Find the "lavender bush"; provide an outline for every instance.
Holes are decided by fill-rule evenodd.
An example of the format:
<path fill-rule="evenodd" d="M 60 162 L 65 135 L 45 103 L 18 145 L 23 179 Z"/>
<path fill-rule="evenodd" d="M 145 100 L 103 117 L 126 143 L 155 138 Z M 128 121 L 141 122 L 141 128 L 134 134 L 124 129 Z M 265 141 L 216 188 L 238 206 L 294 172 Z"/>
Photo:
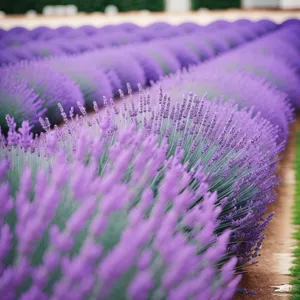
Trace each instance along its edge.
<path fill-rule="evenodd" d="M 78 86 L 66 76 L 58 72 L 56 72 L 47 65 L 35 63 L 23 63 L 16 66 L 8 67 L 0 69 L 0 74 L 1 82 L 6 85 L 5 81 L 10 81 L 10 85 L 15 88 L 7 92 L 11 94 L 10 96 L 1 98 L 0 103 L 6 103 L 7 110 L 11 110 L 8 108 L 12 106 L 18 118 L 23 111 L 23 117 L 28 118 L 36 106 L 34 105 L 30 109 L 30 104 L 34 102 L 37 97 L 41 100 L 43 112 L 47 112 L 50 120 L 56 122 L 61 118 L 57 112 L 57 103 L 60 102 L 69 109 L 73 106 L 75 106 L 78 101 L 83 104 L 84 102 L 81 92 Z M 28 100 L 29 94 L 28 92 L 22 93 L 14 93 L 14 91 L 24 90 L 24 86 L 32 91 L 29 95 L 33 98 Z M 3 114 L 9 113 L 4 109 Z M 38 113 L 34 118 L 38 118 Z M 16 111 L 20 108 L 20 112 Z M 20 123 L 20 118 L 17 123 Z"/>
<path fill-rule="evenodd" d="M 189 90 L 199 94 L 207 93 L 207 100 L 214 101 L 218 101 L 219 95 L 222 95 L 222 101 L 232 101 L 237 104 L 239 108 L 251 108 L 253 114 L 260 113 L 262 117 L 270 121 L 273 125 L 278 127 L 279 131 L 278 133 L 280 141 L 286 141 L 288 134 L 289 124 L 294 120 L 293 115 L 293 109 L 289 100 L 289 95 L 279 90 L 270 84 L 263 78 L 256 78 L 244 72 L 232 71 L 228 73 L 217 66 L 222 66 L 222 62 L 216 66 L 213 62 L 199 67 L 190 68 L 189 72 L 181 72 L 163 80 L 152 87 L 156 90 L 162 87 L 170 92 L 174 101 L 179 101 L 182 94 Z M 262 65 L 256 64 L 264 69 L 265 64 Z"/>
<path fill-rule="evenodd" d="M 205 175 L 205 168 L 200 166 L 201 160 L 195 161 L 192 148 L 185 154 L 183 150 L 190 146 L 187 139 L 180 141 L 181 131 L 186 113 L 189 120 L 194 115 L 194 122 L 199 119 L 202 136 L 195 140 L 208 142 L 210 133 L 221 132 L 220 139 L 214 146 L 220 149 L 230 142 L 222 132 L 221 126 L 226 123 L 226 132 L 235 122 L 236 114 L 218 107 L 230 117 L 216 122 L 215 115 L 207 128 L 204 123 L 209 115 L 209 107 L 202 99 L 199 106 L 195 105 L 199 98 L 191 94 L 188 103 L 182 102 L 178 111 L 173 107 L 169 110 L 167 97 L 160 95 L 158 107 L 152 107 L 148 97 L 141 92 L 140 114 L 132 115 L 131 104 L 125 101 L 122 113 L 113 102 L 107 108 L 106 117 L 102 118 L 96 109 L 94 120 L 83 119 L 73 122 L 62 113 L 67 124 L 55 132 L 50 131 L 46 121 L 40 120 L 47 133 L 38 140 L 32 140 L 28 123 L 24 122 L 19 134 L 14 131 L 13 119 L 6 117 L 10 128 L 4 151 L 0 166 L 0 174 L 4 181 L 0 186 L 3 192 L 2 205 L 4 209 L 1 220 L 2 241 L 0 255 L 2 262 L 2 283 L 0 290 L 6 299 L 41 299 L 71 297 L 79 299 L 86 297 L 122 299 L 127 295 L 132 299 L 160 298 L 181 299 L 188 297 L 202 297 L 209 299 L 231 299 L 241 277 L 233 275 L 238 258 L 232 257 L 234 250 L 241 248 L 229 242 L 231 236 L 225 216 L 231 202 L 224 194 L 218 197 L 213 183 L 214 165 L 225 159 L 207 152 L 206 160 L 211 161 L 211 175 Z M 258 118 L 252 121 L 264 127 L 266 134 L 270 127 Z M 237 162 L 242 158 L 244 151 L 237 148 Z M 256 236 L 265 223 L 252 232 L 252 237 Z M 236 217 L 241 217 L 244 212 L 239 208 Z M 246 120 L 249 114 L 237 113 Z M 246 222 L 244 217 L 235 224 Z M 171 117 L 173 109 L 178 118 Z M 250 253 L 256 254 L 258 245 Z M 152 121 L 151 115 L 160 116 Z M 86 275 L 82 282 L 83 271 Z M 170 122 L 175 125 L 166 126 Z M 179 118 L 182 111 L 183 119 Z M 174 131 L 167 134 L 174 127 Z"/>
<path fill-rule="evenodd" d="M 265 37 L 247 45 L 247 51 L 252 54 L 267 56 L 274 56 L 284 61 L 292 67 L 297 69 L 298 72 L 300 68 L 299 58 L 298 60 L 299 51 L 297 48 L 297 44 L 299 45 L 298 39 L 299 39 L 298 35 L 300 31 L 298 33 L 294 32 L 289 28 L 285 28 L 279 30 L 274 33 L 270 34 Z M 292 39 L 295 41 L 291 42 L 291 40 Z M 246 52 L 246 49 L 243 50 Z"/>
<path fill-rule="evenodd" d="M 119 55 L 120 54 L 118 50 L 105 50 L 101 51 L 96 51 L 88 53 L 80 57 L 82 64 L 92 62 L 95 67 L 106 72 L 114 71 L 120 81 L 121 85 L 119 88 L 126 88 L 126 82 L 136 86 L 136 83 L 141 83 L 144 87 L 146 80 L 145 75 L 141 65 L 134 58 L 130 53 L 126 53 L 126 59 Z"/>
<path fill-rule="evenodd" d="M 284 60 L 280 60 L 278 57 L 270 55 L 266 57 L 249 54 L 245 50 L 245 58 L 242 57 L 237 53 L 233 55 L 224 56 L 221 60 L 217 60 L 213 62 L 214 68 L 218 67 L 223 69 L 228 72 L 237 71 L 242 71 L 247 73 L 257 78 L 266 80 L 270 84 L 282 91 L 286 93 L 292 101 L 294 106 L 298 107 L 299 105 L 300 82 L 295 68 L 291 68 Z M 278 73 L 278 67 L 282 71 Z"/>
<path fill-rule="evenodd" d="M 43 103 L 39 97 L 34 91 L 33 89 L 28 87 L 25 83 L 17 83 L 9 76 L 0 76 L 0 118 L 1 130 L 6 133 L 8 129 L 5 119 L 6 113 L 14 116 L 17 127 L 20 127 L 21 123 L 25 119 L 29 120 L 31 124 L 37 124 L 39 118 L 45 114 L 45 109 L 43 109 Z"/>
<path fill-rule="evenodd" d="M 74 149 L 78 149 L 84 158 L 88 149 L 84 150 L 90 143 L 89 139 L 95 140 L 95 134 L 104 130 L 108 139 L 107 144 L 104 148 L 103 158 L 99 160 L 100 165 L 97 173 L 101 175 L 105 168 L 106 160 L 122 157 L 123 140 L 115 144 L 115 135 L 119 132 L 118 128 L 130 128 L 140 136 L 146 136 L 154 134 L 160 145 L 166 152 L 166 158 L 170 159 L 175 156 L 191 172 L 200 168 L 208 177 L 209 191 L 219 193 L 219 200 L 216 204 L 224 207 L 220 215 L 219 223 L 216 229 L 216 235 L 227 229 L 234 230 L 232 236 L 234 243 L 229 251 L 238 255 L 239 264 L 243 264 L 256 255 L 256 243 L 261 240 L 261 231 L 265 226 L 269 219 L 260 224 L 265 211 L 266 204 L 274 201 L 274 195 L 272 189 L 276 184 L 275 168 L 276 156 L 281 151 L 283 144 L 276 144 L 277 130 L 268 122 L 258 116 L 252 117 L 252 113 L 245 110 L 237 111 L 237 108 L 228 103 L 222 105 L 210 103 L 204 99 L 200 100 L 196 95 L 191 94 L 176 105 L 172 104 L 170 97 L 166 94 L 160 93 L 157 105 L 151 103 L 151 99 L 140 91 L 140 100 L 138 108 L 124 100 L 124 107 L 121 112 L 112 101 L 111 108 L 106 104 L 107 110 L 106 117 L 102 118 L 97 112 L 94 122 L 88 119 L 76 122 L 71 122 L 61 108 L 63 118 L 67 124 L 61 129 L 57 129 L 56 136 L 49 132 L 49 125 L 44 120 L 42 124 L 47 133 L 40 140 L 31 142 L 31 147 L 37 147 L 23 155 L 19 154 L 24 150 L 14 147 L 18 145 L 18 138 L 10 138 L 7 143 L 10 148 L 3 151 L 3 158 L 13 156 L 18 158 L 17 168 L 24 167 L 26 162 L 32 164 L 36 170 L 39 157 L 46 157 L 62 148 L 68 153 L 72 162 L 74 158 Z M 159 167 L 161 174 L 156 176 L 156 181 L 151 185 L 156 192 L 156 185 L 162 179 L 164 170 Z M 84 130 L 85 142 L 80 143 L 77 126 Z M 18 181 L 16 173 L 21 173 L 14 169 L 14 181 L 9 184 L 14 185 Z M 15 137 L 14 126 L 10 126 L 9 137 Z M 188 185 L 195 186 L 195 182 L 191 180 Z M 190 208 L 194 207 L 201 199 L 199 198 Z M 84 108 L 80 106 L 82 113 L 86 114 Z M 53 149 L 49 150 L 48 142 Z M 111 151 L 106 147 L 112 147 Z M 129 174 L 124 177 L 125 181 Z"/>
<path fill-rule="evenodd" d="M 113 80 L 112 75 L 108 78 L 105 73 L 95 67 L 92 61 L 81 60 L 74 57 L 72 58 L 51 59 L 46 63 L 54 69 L 64 74 L 70 78 L 79 86 L 85 102 L 85 106 L 89 109 L 93 109 L 93 101 L 101 105 L 103 96 L 110 98 L 113 96 L 113 91 L 109 79 Z M 120 87 L 119 80 L 116 84 Z"/>
<path fill-rule="evenodd" d="M 180 63 L 178 59 L 173 53 L 173 52 L 167 49 L 160 44 L 158 43 L 148 44 L 150 43 L 147 44 L 142 46 L 142 45 L 136 49 L 136 51 L 133 51 L 133 57 L 136 52 L 141 52 L 146 55 L 147 59 L 148 60 L 157 66 L 160 70 L 160 74 L 165 75 L 176 72 L 176 71 L 180 70 Z M 153 80 L 153 78 L 149 78 L 149 80 Z"/>

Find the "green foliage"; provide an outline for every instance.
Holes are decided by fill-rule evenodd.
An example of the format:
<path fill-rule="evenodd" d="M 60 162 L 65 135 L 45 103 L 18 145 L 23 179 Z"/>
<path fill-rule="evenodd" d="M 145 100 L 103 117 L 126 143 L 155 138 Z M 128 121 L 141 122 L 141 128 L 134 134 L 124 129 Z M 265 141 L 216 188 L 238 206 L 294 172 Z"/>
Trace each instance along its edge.
<path fill-rule="evenodd" d="M 295 197 L 295 201 L 293 209 L 293 221 L 296 226 L 296 231 L 294 237 L 297 241 L 296 247 L 293 253 L 295 258 L 293 262 L 293 266 L 290 270 L 293 280 L 290 282 L 293 287 L 291 293 L 291 300 L 300 300 L 300 225 L 300 169 L 300 131 L 297 135 L 296 148 L 295 172 L 296 174 Z"/>
<path fill-rule="evenodd" d="M 241 1 L 239 0 L 230 0 L 226 1 L 222 0 L 213 0 L 215 1 L 207 0 L 192 0 L 192 8 L 193 10 L 197 10 L 201 8 L 216 9 L 221 9 L 236 8 L 240 8 L 241 6 Z"/>
<path fill-rule="evenodd" d="M 9 14 L 22 14 L 31 9 L 33 9 L 40 13 L 42 12 L 44 6 L 49 5 L 66 5 L 73 4 L 77 6 L 79 11 L 86 12 L 103 11 L 107 5 L 114 5 L 118 7 L 119 11 L 123 12 L 128 11 L 141 10 L 146 9 L 152 11 L 160 11 L 164 10 L 164 0 L 95 0 L 37 0 L 22 0 L 24 1 L 12 0 L 13 1 L 0 0 L 0 9 Z"/>

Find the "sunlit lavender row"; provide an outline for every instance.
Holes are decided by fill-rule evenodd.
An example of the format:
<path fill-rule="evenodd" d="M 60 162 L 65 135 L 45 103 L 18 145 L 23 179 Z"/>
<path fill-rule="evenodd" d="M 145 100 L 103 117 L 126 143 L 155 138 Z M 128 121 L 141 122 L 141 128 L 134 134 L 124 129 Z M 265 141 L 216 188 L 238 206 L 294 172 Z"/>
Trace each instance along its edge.
<path fill-rule="evenodd" d="M 1 134 L 0 169 L 0 295 L 6 299 L 38 300 L 42 299 L 209 299 L 233 299 L 241 278 L 242 268 L 255 263 L 264 238 L 263 232 L 274 214 L 267 212 L 268 205 L 276 199 L 275 187 L 279 184 L 276 167 L 288 136 L 288 128 L 294 117 L 294 110 L 300 104 L 299 43 L 300 22 L 290 21 L 252 41 L 237 42 L 235 47 L 216 57 L 182 71 L 178 68 L 159 80 L 141 80 L 126 56 L 119 60 L 117 55 L 112 56 L 111 63 L 116 69 L 110 67 L 102 72 L 103 79 L 110 83 L 118 78 L 110 95 L 103 93 L 87 102 L 85 98 L 53 104 L 49 118 L 36 115 L 43 133 L 34 135 L 25 115 L 17 119 L 4 105 L 1 111 L 7 127 L 7 135 Z M 33 99 L 32 110 L 40 98 L 22 82 L 27 99 Z M 86 53 L 83 66 L 97 64 L 97 54 Z M 14 82 L 12 67 L 3 72 L 7 85 Z M 56 126 L 50 117 L 63 119 L 63 126 Z M 179 65 L 184 63 L 184 57 L 174 56 Z M 143 54 L 151 50 L 142 44 Z M 80 74 L 77 68 L 73 73 L 74 78 Z M 41 63 L 34 63 L 37 70 L 39 65 L 47 68 Z M 91 108 L 95 111 L 91 115 L 86 112 Z M 83 74 L 88 77 L 90 68 Z M 24 69 L 32 64 L 22 64 Z"/>

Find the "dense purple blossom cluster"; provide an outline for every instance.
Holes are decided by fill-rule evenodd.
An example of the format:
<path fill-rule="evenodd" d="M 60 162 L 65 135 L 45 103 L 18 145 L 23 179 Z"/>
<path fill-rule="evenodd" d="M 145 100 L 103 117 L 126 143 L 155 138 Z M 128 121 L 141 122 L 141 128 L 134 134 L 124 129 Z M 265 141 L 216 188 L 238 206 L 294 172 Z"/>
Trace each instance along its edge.
<path fill-rule="evenodd" d="M 233 33 L 228 22 L 220 21 L 206 27 L 217 34 L 207 42 L 197 39 L 197 24 L 186 23 L 175 29 L 184 32 L 183 36 L 98 51 L 67 57 L 57 57 L 33 63 L 23 62 L 0 70 L 0 103 L 6 125 L 6 134 L 0 134 L 0 295 L 6 299 L 38 300 L 57 299 L 169 299 L 174 300 L 197 299 L 213 300 L 232 299 L 241 278 L 239 267 L 254 263 L 264 238 L 263 231 L 274 214 L 266 215 L 267 206 L 277 198 L 274 189 L 277 185 L 276 165 L 287 138 L 289 125 L 293 120 L 293 110 L 300 105 L 299 40 L 300 23 L 292 20 L 277 27 L 266 19 L 253 24 L 246 20 L 238 20 L 234 26 L 239 32 Z M 151 25 L 147 30 L 175 31 L 171 25 L 160 23 Z M 38 121 L 43 132 L 38 136 L 32 133 L 33 128 L 25 118 Z M 132 24 L 123 24 L 123 30 L 129 33 L 140 29 Z M 85 26 L 84 34 L 93 36 L 98 29 Z M 68 27 L 58 29 L 56 34 L 72 34 Z M 45 29 L 39 28 L 32 36 L 41 37 Z M 54 125 L 59 115 L 65 123 L 61 126 Z M 87 109 L 94 109 L 94 115 L 87 115 Z M 115 26 L 105 28 L 114 33 Z M 118 91 L 119 98 L 112 100 Z M 16 34 L 23 29 L 14 29 Z"/>

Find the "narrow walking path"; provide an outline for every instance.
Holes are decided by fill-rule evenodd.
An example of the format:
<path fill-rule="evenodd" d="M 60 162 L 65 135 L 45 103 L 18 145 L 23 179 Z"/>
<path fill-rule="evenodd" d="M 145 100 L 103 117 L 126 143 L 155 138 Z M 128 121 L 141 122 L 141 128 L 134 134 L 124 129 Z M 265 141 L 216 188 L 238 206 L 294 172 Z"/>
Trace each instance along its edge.
<path fill-rule="evenodd" d="M 276 201 L 269 209 L 270 212 L 274 211 L 275 215 L 265 232 L 266 237 L 261 252 L 261 256 L 258 264 L 248 268 L 247 272 L 244 276 L 241 286 L 251 291 L 255 291 L 257 295 L 252 295 L 240 294 L 235 297 L 235 300 L 255 299 L 256 300 L 270 300 L 277 299 L 284 300 L 290 298 L 289 294 L 285 292 L 289 287 L 289 270 L 292 260 L 292 253 L 294 241 L 292 239 L 293 228 L 292 221 L 292 206 L 294 201 L 295 173 L 293 169 L 295 155 L 296 137 L 296 132 L 300 130 L 300 117 L 298 116 L 296 122 L 290 127 L 290 137 L 283 154 L 283 158 L 279 164 L 278 169 L 282 183 L 277 190 L 278 195 Z"/>

